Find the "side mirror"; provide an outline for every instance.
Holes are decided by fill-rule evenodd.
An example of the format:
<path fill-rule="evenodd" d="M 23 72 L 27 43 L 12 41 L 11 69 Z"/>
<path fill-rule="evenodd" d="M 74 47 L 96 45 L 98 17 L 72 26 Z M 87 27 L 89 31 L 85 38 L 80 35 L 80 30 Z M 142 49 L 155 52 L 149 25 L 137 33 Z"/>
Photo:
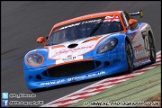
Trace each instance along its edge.
<path fill-rule="evenodd" d="M 133 19 L 131 19 L 127 22 L 129 23 L 129 28 L 133 29 L 137 27 L 137 20 Z"/>
<path fill-rule="evenodd" d="M 135 24 L 137 24 L 137 20 L 133 19 L 130 19 L 129 22 L 129 26 L 131 26 Z"/>
<path fill-rule="evenodd" d="M 39 37 L 36 41 L 37 43 L 41 43 L 45 44 L 45 40 L 44 37 Z"/>

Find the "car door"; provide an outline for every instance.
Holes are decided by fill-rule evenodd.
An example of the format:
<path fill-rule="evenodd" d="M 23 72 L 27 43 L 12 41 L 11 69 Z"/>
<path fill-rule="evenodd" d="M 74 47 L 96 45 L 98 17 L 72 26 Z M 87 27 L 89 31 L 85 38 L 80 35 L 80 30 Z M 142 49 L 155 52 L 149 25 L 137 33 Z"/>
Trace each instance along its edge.
<path fill-rule="evenodd" d="M 126 34 L 129 38 L 131 42 L 133 48 L 135 59 L 135 61 L 139 61 L 148 57 L 149 55 L 149 50 L 148 37 L 146 32 L 145 32 L 146 30 L 146 26 L 148 26 L 144 23 L 136 23 L 138 24 L 133 27 L 129 27 L 128 20 L 131 20 L 127 18 L 129 17 L 126 17 L 126 15 L 123 11 L 122 15 L 124 22 L 124 24 L 127 29 Z"/>

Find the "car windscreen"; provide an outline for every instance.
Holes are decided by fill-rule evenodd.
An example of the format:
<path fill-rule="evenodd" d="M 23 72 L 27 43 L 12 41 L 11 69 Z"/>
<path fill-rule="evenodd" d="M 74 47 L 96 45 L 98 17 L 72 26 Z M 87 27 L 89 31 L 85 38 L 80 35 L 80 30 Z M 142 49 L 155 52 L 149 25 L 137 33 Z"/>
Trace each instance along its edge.
<path fill-rule="evenodd" d="M 105 16 L 105 17 L 90 19 L 81 21 L 59 27 L 55 28 L 52 32 L 49 39 L 48 40 L 46 44 L 47 45 L 54 45 L 69 41 L 71 41 L 84 38 L 106 34 L 116 32 L 122 31 L 123 29 L 123 28 L 121 24 L 120 20 L 118 16 Z"/>

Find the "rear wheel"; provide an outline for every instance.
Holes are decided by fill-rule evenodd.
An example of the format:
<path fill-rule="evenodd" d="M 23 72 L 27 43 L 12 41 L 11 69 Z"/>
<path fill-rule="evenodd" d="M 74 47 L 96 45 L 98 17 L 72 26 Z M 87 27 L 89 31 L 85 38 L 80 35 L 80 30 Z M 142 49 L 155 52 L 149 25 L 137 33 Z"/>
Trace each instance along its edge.
<path fill-rule="evenodd" d="M 128 63 L 128 70 L 129 72 L 133 72 L 133 67 L 134 69 L 133 62 L 133 52 L 131 46 L 131 44 L 127 41 L 125 41 L 125 49 Z"/>
<path fill-rule="evenodd" d="M 149 32 L 148 37 L 150 50 L 150 56 L 151 64 L 155 63 L 156 61 L 156 55 L 155 44 L 153 40 L 152 36 Z"/>

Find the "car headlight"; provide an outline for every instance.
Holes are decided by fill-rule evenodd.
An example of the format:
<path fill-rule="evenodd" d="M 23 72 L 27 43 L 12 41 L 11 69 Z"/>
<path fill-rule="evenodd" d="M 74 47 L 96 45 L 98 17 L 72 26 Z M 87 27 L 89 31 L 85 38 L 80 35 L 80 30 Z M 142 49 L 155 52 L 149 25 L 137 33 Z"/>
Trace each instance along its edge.
<path fill-rule="evenodd" d="M 118 43 L 118 39 L 114 38 L 112 38 L 110 39 L 98 48 L 98 49 L 97 53 L 101 54 L 102 53 L 109 51 L 116 47 Z"/>
<path fill-rule="evenodd" d="M 26 60 L 28 64 L 32 66 L 36 66 L 41 65 L 44 61 L 44 59 L 42 55 L 35 53 L 31 54 L 27 55 L 27 56 Z"/>

